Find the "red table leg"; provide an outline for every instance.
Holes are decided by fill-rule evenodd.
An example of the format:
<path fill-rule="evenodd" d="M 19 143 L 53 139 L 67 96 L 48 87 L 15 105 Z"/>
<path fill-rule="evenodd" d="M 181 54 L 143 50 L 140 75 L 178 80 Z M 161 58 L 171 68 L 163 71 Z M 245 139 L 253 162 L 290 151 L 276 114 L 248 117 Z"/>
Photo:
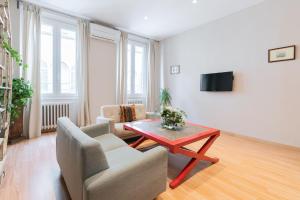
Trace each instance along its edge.
<path fill-rule="evenodd" d="M 201 160 L 204 160 L 210 162 L 214 164 L 218 162 L 219 160 L 219 158 L 212 158 L 207 156 L 203 156 Z"/>
<path fill-rule="evenodd" d="M 218 162 L 219 159 L 217 158 L 211 158 L 207 156 L 204 155 L 211 146 L 216 139 L 220 135 L 218 134 L 211 136 L 200 149 L 197 153 L 189 150 L 187 150 L 181 147 L 176 150 L 176 152 L 192 158 L 189 162 L 174 180 L 173 179 L 169 185 L 172 189 L 176 188 L 177 186 L 181 184 L 181 183 L 187 175 L 197 164 L 199 162 L 202 160 L 208 161 L 214 163 Z"/>
<path fill-rule="evenodd" d="M 135 148 L 137 147 L 146 140 L 147 140 L 147 138 L 143 136 L 136 141 L 131 144 L 130 143 L 130 147 Z"/>

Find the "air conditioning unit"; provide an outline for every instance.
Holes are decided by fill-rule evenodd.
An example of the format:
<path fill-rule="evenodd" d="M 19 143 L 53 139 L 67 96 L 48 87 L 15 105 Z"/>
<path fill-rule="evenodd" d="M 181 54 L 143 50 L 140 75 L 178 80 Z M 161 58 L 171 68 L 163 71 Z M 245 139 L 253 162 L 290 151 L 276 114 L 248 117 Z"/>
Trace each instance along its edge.
<path fill-rule="evenodd" d="M 107 40 L 115 42 L 118 42 L 120 39 L 121 32 L 117 30 L 100 25 L 92 23 L 90 25 L 90 36 L 96 38 Z"/>

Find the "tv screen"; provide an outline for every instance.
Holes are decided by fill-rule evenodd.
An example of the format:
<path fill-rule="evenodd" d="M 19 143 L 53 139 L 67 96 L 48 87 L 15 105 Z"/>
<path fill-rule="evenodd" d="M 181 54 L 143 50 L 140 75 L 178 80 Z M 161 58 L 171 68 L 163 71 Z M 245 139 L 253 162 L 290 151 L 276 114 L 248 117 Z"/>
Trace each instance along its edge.
<path fill-rule="evenodd" d="M 200 91 L 232 91 L 233 85 L 233 72 L 223 72 L 221 73 L 202 74 L 201 75 Z"/>

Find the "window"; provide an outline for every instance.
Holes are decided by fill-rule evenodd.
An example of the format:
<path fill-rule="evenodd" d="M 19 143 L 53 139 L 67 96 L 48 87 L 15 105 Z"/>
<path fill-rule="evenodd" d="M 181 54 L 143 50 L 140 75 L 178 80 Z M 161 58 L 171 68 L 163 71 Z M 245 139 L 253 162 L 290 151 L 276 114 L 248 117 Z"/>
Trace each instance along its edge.
<path fill-rule="evenodd" d="M 48 25 L 43 24 L 41 27 L 41 89 L 42 93 L 46 94 L 50 94 L 53 93 L 53 27 Z"/>
<path fill-rule="evenodd" d="M 76 63 L 76 59 L 77 32 L 77 28 L 76 24 L 66 23 L 60 20 L 44 17 L 46 18 L 42 18 L 41 31 L 41 92 L 44 97 L 56 98 L 65 97 L 77 96 L 76 77 L 76 72 L 77 68 Z"/>
<path fill-rule="evenodd" d="M 127 65 L 127 89 L 128 99 L 141 99 L 146 97 L 147 77 L 147 45 L 143 43 L 133 41 L 129 41 L 128 44 Z"/>

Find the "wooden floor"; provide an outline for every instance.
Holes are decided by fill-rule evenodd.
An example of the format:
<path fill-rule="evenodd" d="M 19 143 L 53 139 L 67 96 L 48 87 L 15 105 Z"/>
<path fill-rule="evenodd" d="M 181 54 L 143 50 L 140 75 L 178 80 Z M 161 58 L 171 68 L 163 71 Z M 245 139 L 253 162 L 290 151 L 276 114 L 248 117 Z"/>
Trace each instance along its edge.
<path fill-rule="evenodd" d="M 265 143 L 234 136 L 223 134 L 208 152 L 208 156 L 216 156 L 220 158 L 220 162 L 211 166 L 207 163 L 200 163 L 198 169 L 192 173 L 195 174 L 186 180 L 181 186 L 173 190 L 169 188 L 156 199 L 159 200 L 186 200 L 225 200 L 230 199 L 253 200 L 300 200 L 300 150 L 273 144 Z M 41 137 L 9 146 L 6 169 L 6 176 L 0 188 L 0 200 L 48 200 L 56 199 L 61 200 L 69 198 L 65 185 L 61 177 L 55 154 L 55 134 L 45 134 Z M 176 176 L 180 169 L 188 160 L 180 156 L 169 155 L 169 178 Z M 201 144 L 194 143 L 190 148 L 197 150 Z"/>

